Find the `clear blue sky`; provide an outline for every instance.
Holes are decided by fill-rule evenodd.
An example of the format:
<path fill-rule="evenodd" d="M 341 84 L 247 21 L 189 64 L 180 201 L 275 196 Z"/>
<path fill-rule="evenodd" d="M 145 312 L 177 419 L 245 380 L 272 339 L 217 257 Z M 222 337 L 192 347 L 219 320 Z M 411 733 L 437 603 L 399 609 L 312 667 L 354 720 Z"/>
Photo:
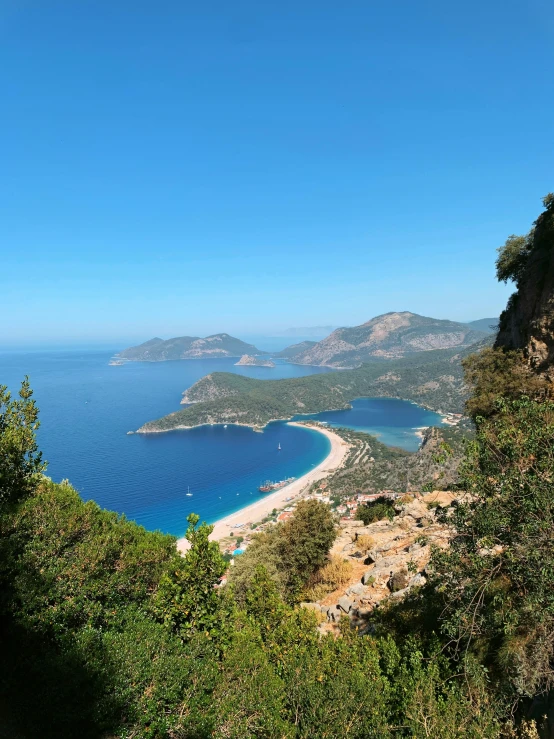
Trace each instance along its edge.
<path fill-rule="evenodd" d="M 512 289 L 494 282 L 495 249 L 512 233 L 525 232 L 541 209 L 540 197 L 554 189 L 554 16 L 549 0 L 468 2 L 300 0 L 274 3 L 251 1 L 4 0 L 0 5 L 1 150 L 0 201 L 0 345 L 34 341 L 134 340 L 191 333 L 271 334 L 277 328 L 326 324 L 355 325 L 389 310 L 408 310 L 441 318 L 468 320 L 498 314 Z"/>

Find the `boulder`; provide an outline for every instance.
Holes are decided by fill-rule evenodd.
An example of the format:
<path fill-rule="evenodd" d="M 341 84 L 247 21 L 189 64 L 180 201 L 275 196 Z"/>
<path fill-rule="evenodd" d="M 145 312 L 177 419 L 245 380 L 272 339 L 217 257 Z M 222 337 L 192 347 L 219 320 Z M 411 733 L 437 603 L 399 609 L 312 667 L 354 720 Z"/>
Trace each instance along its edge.
<path fill-rule="evenodd" d="M 410 590 L 409 586 L 405 588 L 401 589 L 391 593 L 391 598 L 397 598 L 399 599 L 403 597 L 410 591 Z"/>
<path fill-rule="evenodd" d="M 402 513 L 400 514 L 402 518 L 409 516 L 418 521 L 424 518 L 429 517 L 429 510 L 425 504 L 418 500 L 414 500 L 406 505 Z"/>
<path fill-rule="evenodd" d="M 409 586 L 412 587 L 422 586 L 426 584 L 427 580 L 423 574 L 421 573 L 417 573 L 409 582 Z"/>
<path fill-rule="evenodd" d="M 375 579 L 374 571 L 370 570 L 366 572 L 365 572 L 363 576 L 362 577 L 362 581 L 363 585 L 367 585 L 373 583 Z"/>
<path fill-rule="evenodd" d="M 349 587 L 346 591 L 346 595 L 362 595 L 366 593 L 367 587 L 361 582 Z"/>
<path fill-rule="evenodd" d="M 320 605 L 316 603 L 310 602 L 301 602 L 299 606 L 307 609 L 312 610 L 313 610 L 319 613 L 320 613 L 322 609 Z"/>
<path fill-rule="evenodd" d="M 392 574 L 387 584 L 391 592 L 394 593 L 401 590 L 407 588 L 409 582 L 408 571 L 403 569 Z"/>
<path fill-rule="evenodd" d="M 349 598 L 343 595 L 338 601 L 338 606 L 344 613 L 348 614 L 353 606 L 353 601 Z"/>
<path fill-rule="evenodd" d="M 382 556 L 382 554 L 376 549 L 372 549 L 367 551 L 366 558 L 364 561 L 364 564 L 372 564 L 378 561 Z"/>

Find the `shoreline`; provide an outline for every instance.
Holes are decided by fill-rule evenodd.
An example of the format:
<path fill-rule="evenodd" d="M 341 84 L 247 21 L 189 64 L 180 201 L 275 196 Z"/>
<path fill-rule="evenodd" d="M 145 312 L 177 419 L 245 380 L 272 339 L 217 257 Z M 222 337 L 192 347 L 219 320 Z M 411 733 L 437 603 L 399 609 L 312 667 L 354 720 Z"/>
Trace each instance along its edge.
<path fill-rule="evenodd" d="M 322 427 L 303 424 L 298 422 L 289 422 L 290 425 L 311 429 L 326 436 L 332 444 L 328 455 L 314 468 L 299 478 L 283 488 L 267 495 L 263 498 L 242 508 L 238 511 L 223 517 L 214 523 L 214 529 L 209 539 L 213 541 L 218 541 L 229 536 L 231 531 L 241 534 L 242 529 L 234 530 L 233 526 L 240 523 L 245 524 L 245 528 L 252 523 L 256 523 L 276 509 L 285 507 L 296 499 L 314 482 L 322 479 L 342 465 L 350 447 L 343 439 L 333 432 Z M 177 548 L 182 554 L 188 550 L 188 542 L 184 536 L 177 540 Z"/>

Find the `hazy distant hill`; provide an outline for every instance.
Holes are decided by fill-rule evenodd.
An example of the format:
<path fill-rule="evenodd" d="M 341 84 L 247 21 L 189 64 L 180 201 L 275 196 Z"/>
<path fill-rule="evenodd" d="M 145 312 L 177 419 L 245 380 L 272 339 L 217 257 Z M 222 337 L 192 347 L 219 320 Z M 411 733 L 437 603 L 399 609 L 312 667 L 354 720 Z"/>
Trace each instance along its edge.
<path fill-rule="evenodd" d="M 295 363 L 336 367 L 354 367 L 371 360 L 399 358 L 411 353 L 441 349 L 464 348 L 484 337 L 487 332 L 476 330 L 467 325 L 447 320 L 434 319 L 407 312 L 391 312 L 374 318 L 360 326 L 349 328 L 339 328 L 326 338 L 291 358 Z"/>
<path fill-rule="evenodd" d="M 469 322 L 466 325 L 470 326 L 472 329 L 485 332 L 490 334 L 492 333 L 496 334 L 497 332 L 499 322 L 499 318 L 497 317 L 495 318 L 484 318 Z"/>
<path fill-rule="evenodd" d="M 317 344 L 317 342 L 308 340 L 295 344 L 291 345 L 287 347 L 279 352 L 273 354 L 273 356 L 287 359 L 295 356 L 301 353 L 306 351 Z"/>
<path fill-rule="evenodd" d="M 253 345 L 242 341 L 225 333 L 221 333 L 204 338 L 183 336 L 166 340 L 156 337 L 140 345 L 126 349 L 118 354 L 122 358 L 133 361 L 161 361 L 191 358 L 220 357 L 240 357 L 246 354 L 252 355 L 262 353 Z"/>

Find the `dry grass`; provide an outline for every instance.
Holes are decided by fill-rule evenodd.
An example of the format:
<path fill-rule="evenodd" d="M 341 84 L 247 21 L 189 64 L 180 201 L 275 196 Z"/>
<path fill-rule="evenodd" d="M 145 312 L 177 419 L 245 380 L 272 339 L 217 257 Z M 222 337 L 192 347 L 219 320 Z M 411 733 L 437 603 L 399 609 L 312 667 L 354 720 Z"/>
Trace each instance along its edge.
<path fill-rule="evenodd" d="M 332 556 L 328 562 L 313 575 L 306 587 L 303 594 L 303 599 L 311 601 L 316 601 L 321 599 L 327 594 L 348 583 L 352 577 L 353 573 L 353 567 L 351 562 L 338 556 Z"/>
<path fill-rule="evenodd" d="M 371 535 L 367 534 L 363 534 L 357 537 L 356 543 L 360 551 L 367 551 L 373 548 L 375 544 L 375 540 Z"/>
<path fill-rule="evenodd" d="M 349 580 L 352 574 L 352 563 L 348 560 L 334 555 L 329 561 L 318 573 L 320 582 L 337 587 L 346 584 Z"/>

